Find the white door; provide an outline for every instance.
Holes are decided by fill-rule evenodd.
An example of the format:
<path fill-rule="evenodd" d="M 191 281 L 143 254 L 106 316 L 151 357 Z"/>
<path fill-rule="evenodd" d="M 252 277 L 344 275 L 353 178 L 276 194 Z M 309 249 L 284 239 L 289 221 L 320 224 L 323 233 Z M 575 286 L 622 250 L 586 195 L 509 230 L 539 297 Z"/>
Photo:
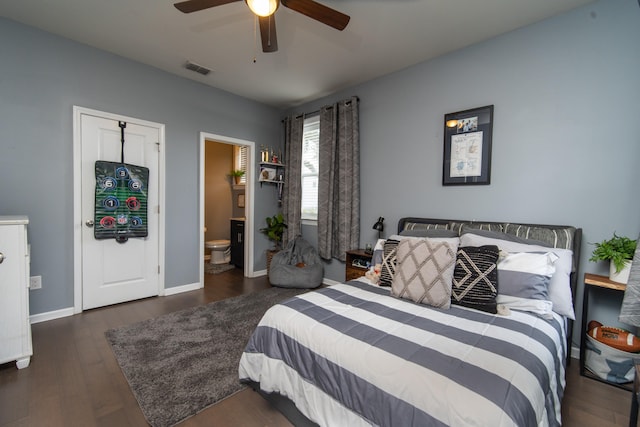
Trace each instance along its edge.
<path fill-rule="evenodd" d="M 81 227 L 82 261 L 82 308 L 87 309 L 158 295 L 159 291 L 159 179 L 158 175 L 159 167 L 160 128 L 133 123 L 126 123 L 124 139 L 124 159 L 125 163 L 149 168 L 149 179 L 147 189 L 147 208 L 148 236 L 143 238 L 130 238 L 122 244 L 111 238 L 98 240 L 94 236 L 94 214 L 96 185 L 95 164 L 97 160 L 121 162 L 121 130 L 118 120 L 87 114 L 80 114 L 81 160 L 81 197 L 82 223 Z"/>

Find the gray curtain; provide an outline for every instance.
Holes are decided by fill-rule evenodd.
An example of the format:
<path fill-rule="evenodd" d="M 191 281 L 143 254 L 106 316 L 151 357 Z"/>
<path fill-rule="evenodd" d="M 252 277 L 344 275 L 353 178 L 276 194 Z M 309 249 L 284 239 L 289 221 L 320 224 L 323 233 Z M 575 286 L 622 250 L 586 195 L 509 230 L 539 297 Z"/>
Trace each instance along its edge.
<path fill-rule="evenodd" d="M 359 117 L 357 96 L 320 109 L 318 213 L 318 254 L 325 259 L 336 258 L 345 262 L 345 251 L 359 247 L 360 188 Z"/>
<path fill-rule="evenodd" d="M 619 321 L 633 326 L 640 327 L 640 240 L 639 238 L 632 263 L 628 281 L 624 294 L 623 302 L 619 316 Z"/>
<path fill-rule="evenodd" d="M 283 187 L 282 204 L 282 210 L 285 222 L 287 225 L 283 237 L 283 247 L 287 247 L 287 244 L 301 234 L 301 197 L 302 191 L 301 176 L 302 143 L 304 124 L 304 116 L 292 116 L 287 117 L 284 121 L 285 135 L 285 156 L 283 161 L 285 166 L 285 182 Z"/>

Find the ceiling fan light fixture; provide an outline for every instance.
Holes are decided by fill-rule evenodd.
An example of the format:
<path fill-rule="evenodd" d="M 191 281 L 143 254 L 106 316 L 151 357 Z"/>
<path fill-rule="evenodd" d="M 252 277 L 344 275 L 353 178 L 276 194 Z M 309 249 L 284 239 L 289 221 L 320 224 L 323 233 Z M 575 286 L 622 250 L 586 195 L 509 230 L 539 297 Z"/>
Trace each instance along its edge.
<path fill-rule="evenodd" d="M 271 15 L 276 11 L 279 6 L 279 0 L 244 0 L 254 14 L 263 17 L 267 17 Z"/>

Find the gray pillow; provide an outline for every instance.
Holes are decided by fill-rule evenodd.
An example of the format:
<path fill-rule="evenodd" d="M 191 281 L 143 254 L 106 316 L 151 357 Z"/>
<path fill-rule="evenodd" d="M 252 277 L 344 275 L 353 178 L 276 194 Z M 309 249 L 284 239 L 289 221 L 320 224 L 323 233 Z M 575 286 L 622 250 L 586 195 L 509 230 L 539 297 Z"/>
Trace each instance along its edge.
<path fill-rule="evenodd" d="M 555 271 L 554 263 L 559 257 L 552 252 L 543 253 L 541 252 L 520 252 L 518 253 L 507 253 L 506 256 L 500 258 L 498 265 L 498 285 L 500 294 L 523 298 L 538 300 L 549 300 L 549 283 Z"/>
<path fill-rule="evenodd" d="M 440 238 L 445 238 L 458 237 L 458 233 L 454 230 L 442 229 L 405 229 L 398 234 L 401 236 L 419 237 Z"/>

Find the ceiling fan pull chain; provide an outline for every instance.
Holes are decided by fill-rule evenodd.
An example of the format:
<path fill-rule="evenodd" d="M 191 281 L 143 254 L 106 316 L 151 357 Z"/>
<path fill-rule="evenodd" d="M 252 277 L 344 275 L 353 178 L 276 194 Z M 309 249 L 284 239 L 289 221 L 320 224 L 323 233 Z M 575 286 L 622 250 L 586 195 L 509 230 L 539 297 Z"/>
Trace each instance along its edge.
<path fill-rule="evenodd" d="M 257 35 L 258 19 L 257 15 L 254 15 L 254 52 L 253 63 L 256 63 L 257 61 L 257 43 L 258 43 L 257 39 Z"/>

